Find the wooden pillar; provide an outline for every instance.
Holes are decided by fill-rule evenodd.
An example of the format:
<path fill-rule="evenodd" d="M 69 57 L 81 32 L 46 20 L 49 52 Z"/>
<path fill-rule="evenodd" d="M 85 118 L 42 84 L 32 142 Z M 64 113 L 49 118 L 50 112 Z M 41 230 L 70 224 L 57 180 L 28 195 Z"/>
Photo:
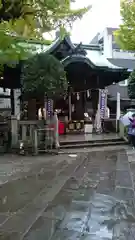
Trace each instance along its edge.
<path fill-rule="evenodd" d="M 72 119 L 72 108 L 71 95 L 71 89 L 69 88 L 68 100 L 69 110 L 69 121 L 73 120 Z"/>
<path fill-rule="evenodd" d="M 11 115 L 14 115 L 15 111 L 14 106 L 14 90 L 12 88 L 10 92 L 11 102 Z"/>

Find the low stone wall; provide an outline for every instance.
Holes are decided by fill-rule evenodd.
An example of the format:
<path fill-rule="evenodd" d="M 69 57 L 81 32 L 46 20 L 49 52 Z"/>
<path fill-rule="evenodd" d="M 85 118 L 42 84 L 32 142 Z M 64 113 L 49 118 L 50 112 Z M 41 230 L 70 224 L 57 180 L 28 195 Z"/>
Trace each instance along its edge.
<path fill-rule="evenodd" d="M 119 122 L 119 134 L 121 138 L 122 138 L 126 141 L 128 141 L 128 127 L 123 125 L 123 124 L 120 120 Z"/>
<path fill-rule="evenodd" d="M 52 122 L 53 128 L 51 125 L 51 121 L 50 121 L 45 124 L 45 122 L 41 120 L 30 121 L 28 120 L 19 121 L 14 117 L 12 117 L 11 122 L 11 130 L 12 140 L 11 147 L 12 149 L 16 149 L 20 148 L 20 144 L 32 150 L 33 151 L 37 152 L 37 149 L 41 143 L 42 141 L 42 145 L 44 150 L 49 149 L 53 150 L 51 149 L 55 146 L 56 148 L 56 145 L 59 146 L 58 138 L 56 133 L 57 129 L 55 121 Z"/>

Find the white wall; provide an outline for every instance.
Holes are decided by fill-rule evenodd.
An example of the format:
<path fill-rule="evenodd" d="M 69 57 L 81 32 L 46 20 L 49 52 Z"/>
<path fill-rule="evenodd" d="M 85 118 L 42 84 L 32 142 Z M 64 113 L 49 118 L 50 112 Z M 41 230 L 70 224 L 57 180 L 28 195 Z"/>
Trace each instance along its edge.
<path fill-rule="evenodd" d="M 107 27 L 104 31 L 104 48 L 103 53 L 106 58 L 112 58 L 112 34 L 108 34 Z"/>
<path fill-rule="evenodd" d="M 11 102 L 9 98 L 0 98 L 0 108 L 11 108 Z M 4 92 L 3 88 L 0 88 L 0 94 L 8 96 L 6 95 L 10 95 L 10 90 L 8 89 L 7 88 Z"/>
<path fill-rule="evenodd" d="M 126 51 L 120 51 L 122 50 L 118 51 L 119 50 L 115 51 L 117 50 L 113 50 L 112 55 L 113 58 L 117 58 L 128 59 L 135 59 L 135 53 L 131 53 Z"/>
<path fill-rule="evenodd" d="M 120 50 L 116 50 L 112 48 L 113 46 L 112 47 L 113 43 L 113 38 L 112 34 L 109 34 L 107 30 L 107 28 L 105 28 L 103 33 L 99 35 L 99 37 L 100 39 L 102 35 L 104 39 L 104 48 L 103 53 L 106 58 L 115 58 L 130 59 L 135 59 L 135 53 L 131 53 L 127 51 Z"/>

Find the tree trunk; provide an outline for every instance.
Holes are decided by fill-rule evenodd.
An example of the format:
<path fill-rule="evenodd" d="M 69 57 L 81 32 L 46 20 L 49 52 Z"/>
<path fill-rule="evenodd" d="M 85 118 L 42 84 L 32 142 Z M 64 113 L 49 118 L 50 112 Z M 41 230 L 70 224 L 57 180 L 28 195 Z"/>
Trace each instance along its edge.
<path fill-rule="evenodd" d="M 14 90 L 12 88 L 10 93 L 11 99 L 11 115 L 14 115 L 15 111 L 14 100 Z"/>
<path fill-rule="evenodd" d="M 36 120 L 36 111 L 37 113 L 36 104 L 36 99 L 32 99 L 28 100 L 28 120 Z"/>

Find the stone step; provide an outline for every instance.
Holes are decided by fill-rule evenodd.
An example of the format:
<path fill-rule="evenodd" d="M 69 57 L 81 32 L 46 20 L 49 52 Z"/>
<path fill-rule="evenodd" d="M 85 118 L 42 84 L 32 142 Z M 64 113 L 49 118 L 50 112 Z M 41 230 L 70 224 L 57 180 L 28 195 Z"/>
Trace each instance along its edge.
<path fill-rule="evenodd" d="M 98 147 L 113 146 L 124 145 L 128 144 L 123 140 L 118 140 L 118 142 L 115 138 L 115 141 L 104 141 L 96 142 L 98 141 L 92 142 L 86 142 L 80 143 L 80 142 L 73 144 L 74 143 L 70 144 L 72 143 L 61 145 L 60 144 L 60 149 L 70 149 L 81 148 L 94 147 Z"/>
<path fill-rule="evenodd" d="M 70 145 L 87 144 L 104 143 L 102 142 L 107 143 L 120 142 L 124 140 L 119 137 L 115 137 L 115 138 L 98 139 L 90 140 L 79 140 L 75 139 L 77 140 L 65 141 L 67 140 L 63 141 L 60 141 L 60 146 Z"/>

